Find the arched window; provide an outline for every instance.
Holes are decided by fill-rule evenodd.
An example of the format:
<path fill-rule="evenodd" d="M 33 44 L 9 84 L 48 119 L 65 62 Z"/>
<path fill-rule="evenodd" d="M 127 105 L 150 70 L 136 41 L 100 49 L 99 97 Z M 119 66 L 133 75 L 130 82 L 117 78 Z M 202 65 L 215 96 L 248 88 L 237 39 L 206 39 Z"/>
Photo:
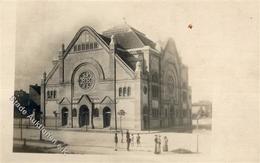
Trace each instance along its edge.
<path fill-rule="evenodd" d="M 86 49 L 86 45 L 84 44 L 82 44 L 82 50 L 85 50 Z"/>
<path fill-rule="evenodd" d="M 90 42 L 90 49 L 93 49 L 94 45 L 93 42 Z"/>
<path fill-rule="evenodd" d="M 89 50 L 89 43 L 86 43 L 86 50 Z"/>
<path fill-rule="evenodd" d="M 56 90 L 54 90 L 53 93 L 53 98 L 56 98 Z"/>
<path fill-rule="evenodd" d="M 123 96 L 127 96 L 127 91 L 125 86 L 123 89 Z"/>
<path fill-rule="evenodd" d="M 74 51 L 77 51 L 77 45 L 74 46 Z"/>
<path fill-rule="evenodd" d="M 50 91 L 47 91 L 47 98 L 51 98 Z"/>
<path fill-rule="evenodd" d="M 129 86 L 127 89 L 127 95 L 130 96 L 131 96 L 131 88 Z"/>
<path fill-rule="evenodd" d="M 159 96 L 159 87 L 156 85 L 152 85 L 152 97 L 154 98 L 158 98 Z"/>
<path fill-rule="evenodd" d="M 174 83 L 175 85 L 174 81 L 175 82 L 173 77 L 171 76 L 169 76 L 167 82 L 167 86 L 168 96 L 173 96 L 174 94 L 174 86 L 175 88 Z"/>
<path fill-rule="evenodd" d="M 119 91 L 119 96 L 122 96 L 122 88 L 120 86 Z"/>
<path fill-rule="evenodd" d="M 78 45 L 78 51 L 82 50 L 81 49 L 81 45 Z"/>
<path fill-rule="evenodd" d="M 94 48 L 98 48 L 98 46 L 97 42 L 94 42 Z"/>
<path fill-rule="evenodd" d="M 152 74 L 152 81 L 158 83 L 159 81 L 158 73 L 156 72 Z"/>
<path fill-rule="evenodd" d="M 50 91 L 50 98 L 53 98 L 53 91 Z"/>

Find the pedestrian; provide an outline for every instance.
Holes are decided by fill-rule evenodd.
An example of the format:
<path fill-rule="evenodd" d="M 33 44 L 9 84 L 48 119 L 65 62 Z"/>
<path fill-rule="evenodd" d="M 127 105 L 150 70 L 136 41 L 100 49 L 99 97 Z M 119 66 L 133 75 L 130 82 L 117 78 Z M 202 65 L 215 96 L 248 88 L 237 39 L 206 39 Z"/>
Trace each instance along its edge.
<path fill-rule="evenodd" d="M 136 137 L 137 141 L 136 144 L 137 142 L 137 147 L 140 146 L 140 140 L 141 138 L 138 132 L 137 135 L 137 139 Z"/>
<path fill-rule="evenodd" d="M 127 129 L 126 135 L 127 149 L 127 151 L 131 150 L 129 148 L 131 140 L 130 138 L 130 134 L 128 130 Z"/>
<path fill-rule="evenodd" d="M 158 143 L 158 154 L 162 153 L 161 152 L 161 136 L 159 134 Z"/>
<path fill-rule="evenodd" d="M 134 144 L 134 134 L 131 134 L 131 145 L 133 148 Z"/>
<path fill-rule="evenodd" d="M 157 151 L 158 145 L 157 147 L 158 142 L 158 138 L 156 134 L 155 136 L 155 140 L 154 138 L 155 146 L 154 153 L 157 154 L 158 154 L 158 149 Z"/>
<path fill-rule="evenodd" d="M 117 133 L 115 133 L 114 141 L 115 143 L 115 151 L 117 151 L 118 138 Z"/>
<path fill-rule="evenodd" d="M 121 143 L 123 143 L 123 130 L 121 130 Z"/>
<path fill-rule="evenodd" d="M 167 136 L 164 136 L 164 140 L 163 151 L 166 152 L 168 151 L 168 140 Z"/>

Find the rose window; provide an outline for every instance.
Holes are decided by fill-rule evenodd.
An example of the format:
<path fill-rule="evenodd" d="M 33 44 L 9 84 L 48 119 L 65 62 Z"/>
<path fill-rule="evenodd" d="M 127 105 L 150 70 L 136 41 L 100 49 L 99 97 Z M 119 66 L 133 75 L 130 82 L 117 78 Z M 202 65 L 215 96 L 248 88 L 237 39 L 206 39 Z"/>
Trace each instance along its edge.
<path fill-rule="evenodd" d="M 88 71 L 81 73 L 79 77 L 79 86 L 83 89 L 89 90 L 90 89 L 94 86 L 95 82 L 95 76 L 93 72 L 91 71 Z"/>

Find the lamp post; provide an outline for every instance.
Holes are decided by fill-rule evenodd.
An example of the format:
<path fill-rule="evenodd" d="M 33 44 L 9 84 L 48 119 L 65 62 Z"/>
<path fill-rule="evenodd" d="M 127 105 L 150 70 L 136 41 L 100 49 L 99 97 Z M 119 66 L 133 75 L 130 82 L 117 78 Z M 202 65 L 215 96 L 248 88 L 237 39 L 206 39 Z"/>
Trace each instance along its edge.
<path fill-rule="evenodd" d="M 203 116 L 203 112 L 202 107 L 201 107 L 197 114 L 197 118 L 196 116 L 197 122 L 197 128 L 196 126 L 197 134 L 197 142 L 196 140 L 197 144 L 196 142 L 197 147 L 196 152 L 199 153 L 199 119 Z"/>
<path fill-rule="evenodd" d="M 123 137 L 122 124 L 122 117 L 125 116 L 126 112 L 122 109 L 118 112 L 118 114 L 120 117 L 120 129 L 122 137 L 121 139 L 121 143 L 123 143 Z"/>
<path fill-rule="evenodd" d="M 115 50 L 116 46 L 115 48 L 116 42 L 113 34 L 111 37 L 110 45 L 109 43 L 109 45 L 111 53 L 113 56 L 113 68 L 114 80 L 113 78 L 114 82 L 113 84 L 114 90 L 114 107 L 115 111 L 114 109 L 115 113 L 114 111 L 115 117 L 115 129 L 117 133 L 117 110 L 116 106 L 117 108 L 116 101 L 116 54 Z"/>

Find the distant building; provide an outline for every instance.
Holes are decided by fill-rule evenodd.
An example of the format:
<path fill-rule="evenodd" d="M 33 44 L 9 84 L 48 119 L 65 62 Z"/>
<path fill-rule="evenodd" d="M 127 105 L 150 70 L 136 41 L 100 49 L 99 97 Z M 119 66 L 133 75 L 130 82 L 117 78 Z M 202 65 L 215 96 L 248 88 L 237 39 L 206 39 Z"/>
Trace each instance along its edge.
<path fill-rule="evenodd" d="M 29 88 L 29 93 L 23 90 L 15 90 L 14 95 L 16 99 L 19 103 L 21 106 L 25 107 L 25 110 L 27 110 L 28 115 L 35 113 L 35 117 L 38 121 L 40 118 L 40 114 L 41 110 L 40 108 L 41 100 L 40 102 L 41 94 L 40 96 L 41 87 L 36 84 L 37 85 L 30 85 Z M 16 106 L 15 104 L 14 106 L 14 117 L 16 118 L 21 117 L 21 114 L 21 113 Z M 26 117 L 27 116 L 22 116 L 22 117 Z"/>
<path fill-rule="evenodd" d="M 195 118 L 196 118 L 198 113 L 202 115 L 200 116 L 208 117 L 212 117 L 212 103 L 209 101 L 198 101 L 200 102 L 193 103 L 192 106 L 192 117 Z"/>
<path fill-rule="evenodd" d="M 169 39 L 165 43 L 157 44 L 148 38 L 141 32 L 126 24 L 121 26 L 117 26 L 105 31 L 101 34 L 97 33 L 93 28 L 86 26 L 82 27 L 76 34 L 67 47 L 63 45 L 57 59 L 53 60 L 53 68 L 48 74 L 44 74 L 41 86 L 41 92 L 46 92 L 41 94 L 41 107 L 44 114 L 46 126 L 53 127 L 58 118 L 58 126 L 61 127 L 115 128 L 115 119 L 116 111 L 122 110 L 126 113 L 122 120 L 122 127 L 126 129 L 144 130 L 170 127 L 187 128 L 191 128 L 191 88 L 188 81 L 188 67 L 183 64 L 175 46 L 173 39 Z M 116 87 L 113 85 L 116 79 Z M 119 122 L 119 115 L 116 120 Z M 113 95 L 116 91 L 116 97 Z"/>

